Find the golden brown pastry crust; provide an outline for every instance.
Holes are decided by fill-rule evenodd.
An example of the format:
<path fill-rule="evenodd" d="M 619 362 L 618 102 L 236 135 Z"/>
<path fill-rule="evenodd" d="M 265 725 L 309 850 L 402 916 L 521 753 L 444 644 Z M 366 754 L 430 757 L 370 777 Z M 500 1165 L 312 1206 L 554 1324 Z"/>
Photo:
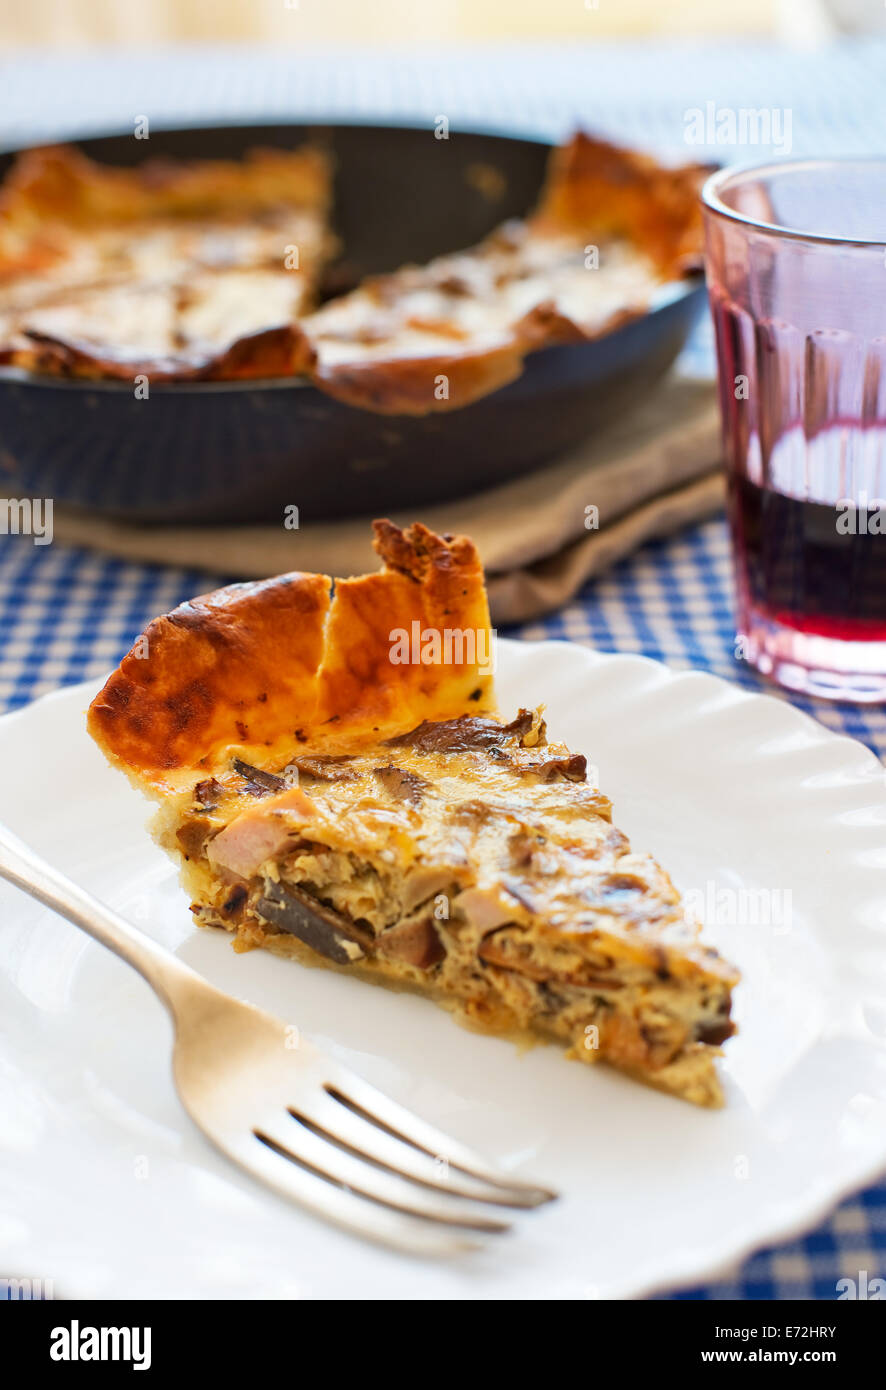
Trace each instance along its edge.
<path fill-rule="evenodd" d="M 489 635 L 489 614 L 481 559 L 467 536 L 439 536 L 419 523 L 404 530 L 385 520 L 376 522 L 374 546 L 385 567 L 380 573 L 338 581 L 329 617 L 323 661 L 319 679 L 317 724 L 337 720 L 337 736 L 344 726 L 402 728 L 419 718 L 441 718 L 492 706 L 492 673 L 475 645 L 476 659 L 436 664 L 411 661 L 391 663 L 391 632 L 456 632 Z"/>
<path fill-rule="evenodd" d="M 316 346 L 308 339 L 312 356 L 309 372 L 315 384 L 329 395 L 350 405 L 385 414 L 423 415 L 433 410 L 451 410 L 468 405 L 517 379 L 522 372 L 525 347 L 520 337 L 516 335 L 511 341 L 473 352 L 445 353 L 417 358 L 406 357 L 384 361 L 357 361 L 325 365 L 318 357 Z M 445 394 L 440 393 L 445 382 Z"/>
<path fill-rule="evenodd" d="M 238 338 L 216 355 L 208 355 L 205 350 L 182 348 L 173 355 L 146 356 L 138 351 L 115 356 L 103 353 L 99 345 L 83 336 L 58 337 L 32 327 L 20 348 L 10 351 L 4 359 L 0 349 L 0 361 L 49 374 L 98 380 L 105 379 L 131 382 L 140 375 L 155 383 L 212 380 L 263 379 L 309 372 L 314 362 L 313 349 L 295 324 L 260 331 Z"/>
<path fill-rule="evenodd" d="M 380 573 L 337 582 L 334 595 L 328 576 L 294 573 L 259 582 L 237 584 L 193 600 L 151 623 L 90 706 L 88 728 L 107 756 L 150 793 L 158 796 L 192 784 L 229 760 L 231 746 L 259 767 L 272 763 L 280 746 L 297 737 L 323 740 L 324 728 L 339 739 L 373 726 L 403 726 L 413 718 L 440 717 L 491 706 L 492 677 L 479 660 L 437 665 L 391 662 L 393 629 L 489 629 L 489 618 L 481 564 L 473 544 L 465 537 L 439 537 L 419 524 L 403 530 L 383 520 L 376 523 L 376 548 L 385 566 Z"/>
<path fill-rule="evenodd" d="M 157 216 L 180 218 L 239 215 L 246 206 L 255 214 L 286 204 L 326 211 L 330 197 L 328 159 L 314 147 L 292 151 L 253 149 L 237 160 L 178 160 L 150 159 L 130 169 L 97 163 L 72 146 L 52 146 L 32 149 L 19 156 L 0 189 L 0 271 L 51 264 L 60 249 L 51 239 L 65 225 L 93 228 L 103 222 L 130 223 Z"/>
<path fill-rule="evenodd" d="M 170 788 L 193 769 L 210 772 L 216 750 L 233 745 L 260 745 L 289 725 L 293 732 L 313 710 L 329 600 L 329 580 L 324 576 L 295 573 L 264 581 L 239 584 L 196 598 L 152 622 L 89 707 L 89 730 L 108 756 L 141 780 L 160 789 Z"/>

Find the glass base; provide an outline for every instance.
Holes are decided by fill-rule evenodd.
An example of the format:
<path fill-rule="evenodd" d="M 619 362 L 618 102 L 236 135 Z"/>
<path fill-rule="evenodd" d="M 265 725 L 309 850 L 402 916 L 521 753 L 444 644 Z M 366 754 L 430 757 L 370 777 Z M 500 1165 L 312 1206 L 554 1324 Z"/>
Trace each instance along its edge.
<path fill-rule="evenodd" d="M 799 631 L 778 623 L 752 608 L 742 618 L 737 637 L 737 652 L 763 674 L 786 688 L 812 697 L 861 703 L 886 703 L 886 642 L 853 642 L 821 637 Z"/>

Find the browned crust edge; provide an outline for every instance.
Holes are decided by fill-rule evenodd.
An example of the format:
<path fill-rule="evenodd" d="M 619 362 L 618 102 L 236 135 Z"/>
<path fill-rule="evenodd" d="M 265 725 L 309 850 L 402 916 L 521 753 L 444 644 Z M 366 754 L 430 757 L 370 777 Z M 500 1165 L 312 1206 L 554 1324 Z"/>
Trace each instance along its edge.
<path fill-rule="evenodd" d="M 379 727 L 404 729 L 427 719 L 493 707 L 492 673 L 478 662 L 428 665 L 391 661 L 391 630 L 463 628 L 490 632 L 480 556 L 468 537 L 441 537 L 417 523 L 403 531 L 389 521 L 376 522 L 376 548 L 385 566 L 379 573 L 337 581 L 333 597 L 330 577 L 296 572 L 263 581 L 237 584 L 194 599 L 151 623 L 91 703 L 87 729 L 109 759 L 150 795 L 163 796 L 186 787 L 228 762 L 234 747 L 259 766 L 269 766 L 300 742 L 346 739 Z"/>
<path fill-rule="evenodd" d="M 58 338 L 34 331 L 27 333 L 28 345 L 8 355 L 15 365 L 25 369 L 46 372 L 61 377 L 132 382 L 136 377 L 144 375 L 152 382 L 187 382 L 205 380 L 233 380 L 260 379 L 309 373 L 315 361 L 315 352 L 297 325 L 284 325 L 250 334 L 235 340 L 216 353 L 184 353 L 166 358 L 129 358 L 104 356 L 85 341 Z"/>
<path fill-rule="evenodd" d="M 446 354 L 432 357 L 387 359 L 380 361 L 348 363 L 329 368 L 318 367 L 310 372 L 313 382 L 327 394 L 346 404 L 382 414 L 425 415 L 433 411 L 444 412 L 467 406 L 517 379 L 522 372 L 526 346 L 518 335 L 514 340 L 485 352 Z"/>
<path fill-rule="evenodd" d="M 36 147 L 19 154 L 0 187 L 0 277 L 49 264 L 59 252 L 50 232 L 53 222 L 88 227 L 90 223 L 125 222 L 156 215 L 183 218 L 220 216 L 242 212 L 245 203 L 256 211 L 290 202 L 302 209 L 327 213 L 331 200 L 329 156 L 308 144 L 294 151 L 253 148 L 238 160 L 190 160 L 148 159 L 131 169 L 99 163 L 71 145 Z"/>

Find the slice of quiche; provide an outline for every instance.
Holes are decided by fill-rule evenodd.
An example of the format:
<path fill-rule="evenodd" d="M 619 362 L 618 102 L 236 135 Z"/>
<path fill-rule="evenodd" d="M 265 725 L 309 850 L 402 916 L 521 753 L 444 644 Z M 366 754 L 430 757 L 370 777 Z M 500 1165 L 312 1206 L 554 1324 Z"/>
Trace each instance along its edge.
<path fill-rule="evenodd" d="M 153 621 L 89 708 L 89 730 L 112 762 L 162 803 L 153 826 L 157 841 L 178 859 L 197 922 L 230 931 L 238 951 L 262 945 L 282 955 L 425 993 L 480 1030 L 557 1039 L 582 1061 L 605 1060 L 639 1078 L 703 1106 L 723 1101 L 715 1067 L 719 1044 L 731 1035 L 730 1003 L 737 972 L 698 938 L 665 871 L 613 826 L 609 800 L 588 781 L 584 756 L 548 739 L 542 709 L 496 709 L 491 669 L 489 620 L 481 565 L 471 540 L 375 522 L 382 572 L 341 581 L 302 572 L 218 590 Z"/>

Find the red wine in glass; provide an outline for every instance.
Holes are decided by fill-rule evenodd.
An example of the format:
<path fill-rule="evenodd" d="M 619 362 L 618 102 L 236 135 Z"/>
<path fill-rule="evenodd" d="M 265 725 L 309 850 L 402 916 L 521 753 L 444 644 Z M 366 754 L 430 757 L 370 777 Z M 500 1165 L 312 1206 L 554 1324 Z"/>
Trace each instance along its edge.
<path fill-rule="evenodd" d="M 866 701 L 886 701 L 886 245 L 886 160 L 792 162 L 714 175 L 704 190 L 708 283 L 715 331 L 737 598 L 737 653 L 786 686 L 815 695 Z"/>

